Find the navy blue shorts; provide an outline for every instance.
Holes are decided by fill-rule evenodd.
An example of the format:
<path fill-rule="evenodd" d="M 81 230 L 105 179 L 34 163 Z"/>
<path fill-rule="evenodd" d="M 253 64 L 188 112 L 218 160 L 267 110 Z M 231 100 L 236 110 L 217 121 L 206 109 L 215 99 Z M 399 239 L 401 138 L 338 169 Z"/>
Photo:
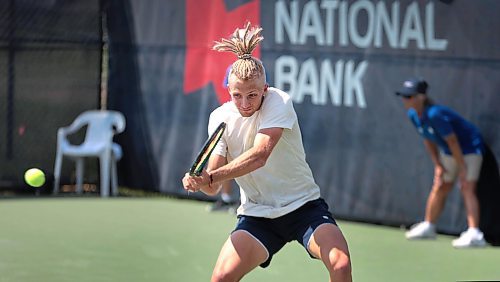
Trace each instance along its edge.
<path fill-rule="evenodd" d="M 308 243 L 313 233 L 317 227 L 325 223 L 331 223 L 337 225 L 332 215 L 329 211 L 327 203 L 321 198 L 308 202 L 296 210 L 280 217 L 274 219 L 241 215 L 238 218 L 237 226 L 233 232 L 239 230 L 243 230 L 249 233 L 264 245 L 269 254 L 268 259 L 259 266 L 264 268 L 269 265 L 273 256 L 287 243 L 293 240 L 298 241 L 306 250 L 312 258 L 314 258 L 307 249 Z"/>

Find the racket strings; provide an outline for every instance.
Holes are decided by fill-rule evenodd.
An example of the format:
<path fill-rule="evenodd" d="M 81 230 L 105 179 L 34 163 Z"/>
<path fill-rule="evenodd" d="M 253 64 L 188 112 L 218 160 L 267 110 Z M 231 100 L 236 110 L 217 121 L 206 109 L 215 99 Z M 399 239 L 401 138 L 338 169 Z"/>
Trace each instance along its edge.
<path fill-rule="evenodd" d="M 198 155 L 190 170 L 189 174 L 199 176 L 208 161 L 211 154 L 220 140 L 224 132 L 226 125 L 223 121 L 216 129 L 212 135 L 209 138 Z"/>

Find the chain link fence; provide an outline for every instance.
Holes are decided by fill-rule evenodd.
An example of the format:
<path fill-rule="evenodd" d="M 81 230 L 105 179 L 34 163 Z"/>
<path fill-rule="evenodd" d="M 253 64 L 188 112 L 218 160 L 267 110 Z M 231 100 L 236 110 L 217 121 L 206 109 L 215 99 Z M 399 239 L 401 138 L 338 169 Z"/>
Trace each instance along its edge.
<path fill-rule="evenodd" d="M 51 176 L 53 169 L 56 149 L 57 129 L 70 124 L 78 114 L 85 110 L 99 108 L 102 41 L 101 30 L 101 4 L 98 0 L 50 1 L 9 0 L 0 2 L 0 188 L 27 188 L 22 179 L 24 171 L 31 167 L 37 167 L 46 172 L 48 179 L 45 190 L 51 190 Z M 63 164 L 62 184 L 72 181 L 73 164 L 66 160 Z M 96 168 L 97 162 L 87 164 L 87 182 L 97 182 Z M 75 142 L 82 142 L 82 132 L 75 137 Z"/>

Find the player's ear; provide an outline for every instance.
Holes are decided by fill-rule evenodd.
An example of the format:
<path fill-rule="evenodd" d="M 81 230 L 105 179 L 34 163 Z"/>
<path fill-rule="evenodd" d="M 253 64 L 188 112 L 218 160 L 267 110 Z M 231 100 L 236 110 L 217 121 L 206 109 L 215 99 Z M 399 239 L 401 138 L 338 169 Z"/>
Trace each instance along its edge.
<path fill-rule="evenodd" d="M 268 90 L 269 84 L 266 83 L 264 87 L 264 92 L 266 92 Z"/>

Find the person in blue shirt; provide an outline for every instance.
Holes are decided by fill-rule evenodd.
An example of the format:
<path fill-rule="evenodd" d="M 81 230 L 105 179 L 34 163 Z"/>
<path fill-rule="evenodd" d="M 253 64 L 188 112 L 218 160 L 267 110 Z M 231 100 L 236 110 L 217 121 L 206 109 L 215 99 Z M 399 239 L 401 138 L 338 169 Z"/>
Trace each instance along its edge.
<path fill-rule="evenodd" d="M 407 239 L 432 239 L 436 237 L 436 223 L 444 207 L 446 199 L 456 180 L 459 180 L 461 193 L 463 197 L 466 209 L 468 229 L 460 235 L 458 239 L 453 240 L 452 245 L 457 248 L 476 247 L 481 247 L 486 245 L 483 233 L 479 228 L 479 203 L 476 194 L 477 182 L 479 178 L 483 157 L 483 143 L 480 132 L 475 126 L 448 107 L 434 104 L 427 94 L 428 85 L 426 81 L 420 78 L 411 78 L 403 82 L 403 87 L 395 94 L 402 97 L 409 119 L 423 138 L 425 146 L 434 164 L 434 179 L 432 188 L 427 200 L 424 221 L 416 224 L 405 234 Z"/>

